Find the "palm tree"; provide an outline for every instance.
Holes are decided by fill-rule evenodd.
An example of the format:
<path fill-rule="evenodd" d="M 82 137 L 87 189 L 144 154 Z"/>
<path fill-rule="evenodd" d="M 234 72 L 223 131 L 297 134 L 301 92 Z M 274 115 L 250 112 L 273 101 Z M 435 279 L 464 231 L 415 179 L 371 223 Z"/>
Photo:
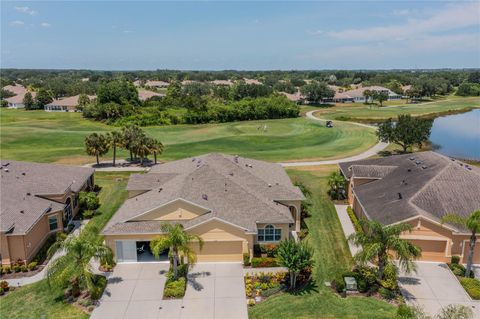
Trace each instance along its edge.
<path fill-rule="evenodd" d="M 69 281 L 72 286 L 72 293 L 77 296 L 80 291 L 80 287 L 86 287 L 91 294 L 95 288 L 94 277 L 90 263 L 92 259 L 101 262 L 106 261 L 111 262 L 114 257 L 110 248 L 98 242 L 92 232 L 87 233 L 82 232 L 77 236 L 68 237 L 65 241 L 57 241 L 49 248 L 48 253 L 50 258 L 57 249 L 62 249 L 66 254 L 53 260 L 52 259 L 47 268 L 47 278 L 49 286 L 65 287 Z"/>
<path fill-rule="evenodd" d="M 123 136 L 121 132 L 117 131 L 113 131 L 109 133 L 108 134 L 108 138 L 109 146 L 112 147 L 113 151 L 113 166 L 116 166 L 116 151 L 117 147 L 122 147 L 123 145 Z"/>
<path fill-rule="evenodd" d="M 290 289 L 295 289 L 296 285 L 296 281 L 298 274 L 307 267 L 309 267 L 313 264 L 312 257 L 313 254 L 311 249 L 303 242 L 298 242 L 293 239 L 288 239 L 280 242 L 277 252 L 277 257 L 279 261 L 279 264 L 289 269 L 290 285 Z"/>
<path fill-rule="evenodd" d="M 85 139 L 86 152 L 87 154 L 92 156 L 96 156 L 96 161 L 98 166 L 99 164 L 99 156 L 106 155 L 104 154 L 108 153 L 109 147 L 108 138 L 105 136 L 101 134 L 95 133 L 93 133 L 88 136 Z"/>
<path fill-rule="evenodd" d="M 365 98 L 365 103 L 368 104 L 369 104 L 369 101 L 372 96 L 372 91 L 367 89 L 368 90 L 364 90 L 362 94 Z"/>
<path fill-rule="evenodd" d="M 151 143 L 152 145 L 151 139 L 144 135 L 140 136 L 138 136 L 133 142 L 131 147 L 134 153 L 140 156 L 141 165 L 142 167 L 144 163 L 144 159 L 150 154 L 151 148 Z"/>
<path fill-rule="evenodd" d="M 134 153 L 134 145 L 136 140 L 145 135 L 145 134 L 141 128 L 135 125 L 130 125 L 122 128 L 123 144 L 124 147 L 129 150 L 130 154 L 130 160 L 133 161 L 133 157 Z"/>
<path fill-rule="evenodd" d="M 157 155 L 159 155 L 163 152 L 164 148 L 163 144 L 158 140 L 152 138 L 151 141 L 150 150 L 154 155 L 154 164 L 157 164 Z"/>
<path fill-rule="evenodd" d="M 384 276 L 384 272 L 385 268 L 390 261 L 392 252 L 399 261 L 401 268 L 408 273 L 415 269 L 414 260 L 421 256 L 421 249 L 399 236 L 404 232 L 412 230 L 412 226 L 407 223 L 401 223 L 393 225 L 385 226 L 378 222 L 373 220 L 361 219 L 360 224 L 365 232 L 358 232 L 353 234 L 349 237 L 349 241 L 362 248 L 354 257 L 356 261 L 362 264 L 369 262 L 378 262 L 378 276 L 381 281 Z"/>
<path fill-rule="evenodd" d="M 441 219 L 442 223 L 449 223 L 457 225 L 461 227 L 465 228 L 471 232 L 470 239 L 470 245 L 467 259 L 467 263 L 465 276 L 468 277 L 470 276 L 473 261 L 473 257 L 476 243 L 477 239 L 477 233 L 480 232 L 480 210 L 476 210 L 469 215 L 465 217 L 454 214 L 448 214 L 444 215 Z"/>
<path fill-rule="evenodd" d="M 327 182 L 330 188 L 330 194 L 331 196 L 336 195 L 338 198 L 339 192 L 340 190 L 345 188 L 345 185 L 346 181 L 344 177 L 339 171 L 335 171 L 330 174 Z"/>
<path fill-rule="evenodd" d="M 172 257 L 171 261 L 174 275 L 174 280 L 176 280 L 178 276 L 178 267 L 180 260 L 180 256 L 185 256 L 189 265 L 193 265 L 196 261 L 196 255 L 190 244 L 194 242 L 198 242 L 201 250 L 203 247 L 203 239 L 197 235 L 193 235 L 186 232 L 181 224 L 175 224 L 163 223 L 161 226 L 161 231 L 163 234 L 151 241 L 150 245 L 153 255 L 158 259 L 162 251 L 169 249 L 169 253 Z"/>

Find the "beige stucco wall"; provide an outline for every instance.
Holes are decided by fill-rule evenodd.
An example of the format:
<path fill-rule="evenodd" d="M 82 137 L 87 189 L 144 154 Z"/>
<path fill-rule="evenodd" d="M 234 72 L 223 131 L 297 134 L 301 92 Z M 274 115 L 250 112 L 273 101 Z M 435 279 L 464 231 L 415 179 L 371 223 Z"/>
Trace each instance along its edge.
<path fill-rule="evenodd" d="M 259 229 L 263 228 L 267 225 L 272 225 L 276 228 L 278 228 L 282 229 L 281 236 L 281 240 L 284 240 L 289 238 L 290 236 L 290 229 L 289 224 L 284 224 L 266 223 L 258 223 L 257 225 L 257 229 Z M 258 242 L 257 240 L 257 236 L 255 236 L 255 244 L 264 244 L 273 243 L 277 243 L 280 241 L 268 242 Z"/>
<path fill-rule="evenodd" d="M 291 229 L 297 231 L 295 232 L 300 232 L 301 226 L 301 201 L 299 200 L 283 200 L 279 202 L 289 207 L 293 207 L 293 217 L 295 221 L 295 226 Z"/>

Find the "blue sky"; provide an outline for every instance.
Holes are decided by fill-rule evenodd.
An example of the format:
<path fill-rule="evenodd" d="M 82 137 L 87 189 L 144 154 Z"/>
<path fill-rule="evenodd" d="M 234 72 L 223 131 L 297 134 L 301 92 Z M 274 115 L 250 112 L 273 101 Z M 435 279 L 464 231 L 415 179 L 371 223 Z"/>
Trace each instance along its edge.
<path fill-rule="evenodd" d="M 480 67 L 480 2 L 408 1 L 386 1 L 246 2 L 143 2 L 83 1 L 23 2 L 1 1 L 1 67 L 32 68 L 76 68 L 113 70 L 158 69 L 189 69 L 214 70 L 231 69 L 254 70 L 285 69 L 363 69 L 471 67 Z"/>

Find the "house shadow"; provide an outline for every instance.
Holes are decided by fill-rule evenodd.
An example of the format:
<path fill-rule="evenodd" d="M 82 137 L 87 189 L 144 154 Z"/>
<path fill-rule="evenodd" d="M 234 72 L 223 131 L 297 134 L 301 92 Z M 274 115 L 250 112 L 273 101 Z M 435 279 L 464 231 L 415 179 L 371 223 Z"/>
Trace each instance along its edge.
<path fill-rule="evenodd" d="M 197 278 L 207 277 L 211 276 L 211 273 L 207 271 L 205 272 L 197 272 L 191 273 L 187 275 L 187 282 L 191 287 L 197 291 L 200 291 L 204 289 L 204 287 L 198 280 L 197 282 Z"/>

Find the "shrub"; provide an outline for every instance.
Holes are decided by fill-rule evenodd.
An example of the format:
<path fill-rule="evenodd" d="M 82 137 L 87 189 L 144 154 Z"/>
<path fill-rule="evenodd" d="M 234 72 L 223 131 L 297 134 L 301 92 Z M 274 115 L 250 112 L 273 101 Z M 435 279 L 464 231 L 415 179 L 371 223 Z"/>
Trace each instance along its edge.
<path fill-rule="evenodd" d="M 9 266 L 3 266 L 2 269 L 3 269 L 3 273 L 8 274 L 12 272 L 11 267 Z"/>
<path fill-rule="evenodd" d="M 28 272 L 28 269 L 26 265 L 24 265 L 20 266 L 21 273 L 22 272 Z"/>
<path fill-rule="evenodd" d="M 169 281 L 165 284 L 164 293 L 164 298 L 181 298 L 183 297 L 185 293 L 186 283 L 186 278 L 182 277 L 175 281 Z"/>
<path fill-rule="evenodd" d="M 4 273 L 4 269 L 1 265 L 0 267 L 0 275 L 3 275 Z"/>
<path fill-rule="evenodd" d="M 251 263 L 252 267 L 256 268 L 269 267 L 274 267 L 278 266 L 276 258 L 266 257 L 253 257 Z"/>
<path fill-rule="evenodd" d="M 260 257 L 260 256 L 262 252 L 261 253 L 261 248 L 259 244 L 254 244 L 253 249 L 254 258 L 255 257 Z"/>
<path fill-rule="evenodd" d="M 405 304 L 401 304 L 398 308 L 397 311 L 397 315 L 396 313 L 397 318 L 402 319 L 415 319 L 415 314 L 413 309 L 409 306 Z"/>
<path fill-rule="evenodd" d="M 100 205 L 99 199 L 96 193 L 94 192 L 86 192 L 82 191 L 79 195 L 79 205 L 82 210 L 96 210 Z"/>
<path fill-rule="evenodd" d="M 4 289 L 0 287 L 0 295 L 3 295 L 4 293 Z"/>
<path fill-rule="evenodd" d="M 67 238 L 68 234 L 62 231 L 61 231 L 57 233 L 56 236 L 57 241 L 63 241 Z"/>
<path fill-rule="evenodd" d="M 99 275 L 94 275 L 93 279 L 94 287 L 91 293 L 91 298 L 92 300 L 96 300 L 100 299 L 105 289 L 107 284 L 107 280 L 106 277 Z"/>
<path fill-rule="evenodd" d="M 82 214 L 83 218 L 88 219 L 92 218 L 95 214 L 95 211 L 87 209 L 88 210 L 84 210 Z"/>
<path fill-rule="evenodd" d="M 383 298 L 387 300 L 391 300 L 395 298 L 396 295 L 394 291 L 391 290 L 380 286 L 379 293 L 381 296 Z"/>
<path fill-rule="evenodd" d="M 452 256 L 451 258 L 451 262 L 452 266 L 454 264 L 459 264 L 460 262 L 460 256 Z"/>
<path fill-rule="evenodd" d="M 471 298 L 476 300 L 480 300 L 480 280 L 472 278 L 462 278 L 461 277 L 460 282 Z"/>
<path fill-rule="evenodd" d="M 342 276 L 337 276 L 331 283 L 334 289 L 339 293 L 343 292 L 345 290 L 345 286 L 344 277 Z"/>
<path fill-rule="evenodd" d="M 250 264 L 250 255 L 248 253 L 244 253 L 243 256 L 243 262 L 244 266 L 250 266 L 251 262 Z"/>
<path fill-rule="evenodd" d="M 252 298 L 251 297 L 248 301 L 248 306 L 253 307 L 255 304 L 255 300 Z"/>
<path fill-rule="evenodd" d="M 358 219 L 353 210 L 349 205 L 347 208 L 347 212 L 354 227 L 356 232 L 363 232 L 363 230 L 360 224 Z"/>
<path fill-rule="evenodd" d="M 28 267 L 27 265 L 28 270 L 32 271 L 36 269 L 37 267 L 37 265 L 38 263 L 34 261 L 30 263 L 29 262 Z"/>
<path fill-rule="evenodd" d="M 279 285 L 275 285 L 274 287 L 270 287 L 270 288 L 263 291 L 262 294 L 263 297 L 268 297 L 273 295 L 281 291 L 282 289 L 283 288 Z"/>
<path fill-rule="evenodd" d="M 13 270 L 16 274 L 17 273 L 21 271 L 21 266 L 17 264 L 14 264 L 13 266 Z"/>
<path fill-rule="evenodd" d="M 382 287 L 392 291 L 394 291 L 398 290 L 398 286 L 397 273 L 395 265 L 391 264 L 387 264 L 385 268 L 384 273 L 384 278 L 380 283 Z"/>
<path fill-rule="evenodd" d="M 262 249 L 262 254 L 264 250 L 267 255 L 267 257 L 275 257 L 276 253 L 278 249 L 278 245 L 274 244 L 268 244 L 263 246 L 264 248 L 265 249 Z"/>
<path fill-rule="evenodd" d="M 9 285 L 7 281 L 1 281 L 0 284 L 0 289 L 1 287 L 4 291 L 8 291 L 9 289 Z"/>

